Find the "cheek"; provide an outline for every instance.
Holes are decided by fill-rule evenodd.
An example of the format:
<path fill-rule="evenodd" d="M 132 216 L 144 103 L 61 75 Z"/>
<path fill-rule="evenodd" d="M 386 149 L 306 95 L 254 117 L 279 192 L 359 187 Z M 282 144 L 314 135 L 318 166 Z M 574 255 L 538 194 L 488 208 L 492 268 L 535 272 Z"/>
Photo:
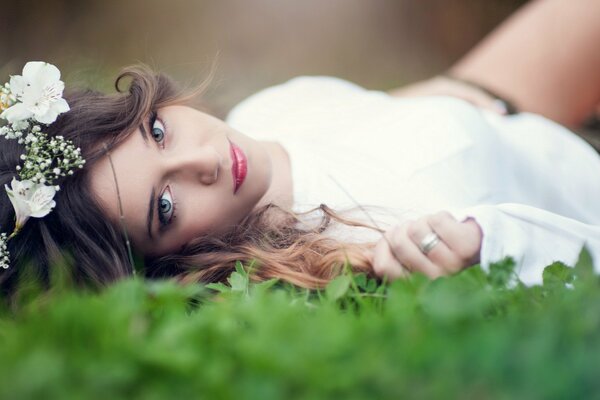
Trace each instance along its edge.
<path fill-rule="evenodd" d="M 179 236 L 181 236 L 181 240 L 187 241 L 210 232 L 215 232 L 218 228 L 221 221 L 227 219 L 227 211 L 230 206 L 226 201 L 213 194 L 200 194 L 193 191 L 186 196 L 178 201 L 176 211 Z"/>
<path fill-rule="evenodd" d="M 218 192 L 212 193 L 205 192 L 191 197 L 185 203 L 186 207 L 178 207 L 182 212 L 178 214 L 177 221 L 180 225 L 180 234 L 187 241 L 199 236 L 209 234 L 220 234 L 229 231 L 245 217 L 249 211 L 244 208 L 241 203 L 236 202 L 236 198 L 223 196 L 223 194 Z"/>

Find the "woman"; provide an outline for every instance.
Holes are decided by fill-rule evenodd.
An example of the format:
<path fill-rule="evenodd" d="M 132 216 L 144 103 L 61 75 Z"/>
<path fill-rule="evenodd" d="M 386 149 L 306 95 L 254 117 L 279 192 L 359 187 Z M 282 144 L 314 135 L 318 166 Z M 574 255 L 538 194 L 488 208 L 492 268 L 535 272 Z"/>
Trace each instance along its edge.
<path fill-rule="evenodd" d="M 232 110 L 225 122 L 185 105 L 185 100 L 167 78 L 136 68 L 127 70 L 117 81 L 117 88 L 129 77 L 132 83 L 124 94 L 108 96 L 86 90 L 65 95 L 70 108 L 45 130 L 52 137 L 60 134 L 80 147 L 87 166 L 60 180 L 55 210 L 44 218 L 31 220 L 9 244 L 12 266 L 1 274 L 4 291 L 13 288 L 19 268 L 30 262 L 37 274 L 47 278 L 49 265 L 68 252 L 74 260 L 73 277 L 83 283 L 103 284 L 132 273 L 127 243 L 144 258 L 148 276 L 177 276 L 186 281 L 216 281 L 226 279 L 236 260 L 257 263 L 252 273 L 256 279 L 280 278 L 304 287 L 320 287 L 338 273 L 347 260 L 355 269 L 379 276 L 395 278 L 415 270 L 434 277 L 459 271 L 480 261 L 484 267 L 506 256 L 516 257 L 524 283 L 540 282 L 542 268 L 556 259 L 572 265 L 583 244 L 587 243 L 598 265 L 600 258 L 600 158 L 591 147 L 562 127 L 534 114 L 503 118 L 452 97 L 397 98 L 381 92 L 369 91 L 334 77 L 301 77 L 251 96 Z M 14 175 L 23 149 L 13 141 L 1 148 L 1 183 L 8 184 Z M 14 212 L 6 196 L 0 196 L 0 225 L 4 230 L 13 224 Z M 301 214 L 324 203 L 339 211 L 354 208 L 347 214 L 321 206 L 322 218 L 311 219 L 316 213 Z M 475 90 L 458 84 L 458 98 Z M 425 82 L 427 94 L 446 94 Z M 364 210 L 355 205 L 376 207 Z"/>

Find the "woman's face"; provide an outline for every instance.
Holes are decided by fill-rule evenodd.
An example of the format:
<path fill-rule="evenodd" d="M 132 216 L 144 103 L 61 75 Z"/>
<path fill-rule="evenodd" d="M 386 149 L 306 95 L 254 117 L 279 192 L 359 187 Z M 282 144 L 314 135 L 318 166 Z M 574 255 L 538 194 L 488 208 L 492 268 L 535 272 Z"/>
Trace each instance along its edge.
<path fill-rule="evenodd" d="M 160 109 L 110 153 L 117 179 L 128 234 L 135 248 L 149 256 L 159 256 L 177 251 L 192 239 L 201 235 L 226 231 L 255 209 L 271 184 L 272 166 L 270 156 L 260 143 L 236 131 L 220 120 L 200 111 L 184 106 L 170 106 Z M 105 157 L 90 167 L 91 188 L 110 220 L 118 227 L 120 217 L 116 185 L 109 158 Z M 243 174 L 244 157 L 247 161 L 247 174 L 235 192 L 236 184 L 233 170 L 238 171 L 238 182 Z"/>

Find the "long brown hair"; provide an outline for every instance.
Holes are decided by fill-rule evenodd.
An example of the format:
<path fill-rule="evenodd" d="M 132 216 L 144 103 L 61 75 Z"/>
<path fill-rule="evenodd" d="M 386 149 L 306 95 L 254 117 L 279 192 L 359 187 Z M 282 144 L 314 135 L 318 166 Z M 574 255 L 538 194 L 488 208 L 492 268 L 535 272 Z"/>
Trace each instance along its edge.
<path fill-rule="evenodd" d="M 125 69 L 115 81 L 116 93 L 108 95 L 92 90 L 77 90 L 64 93 L 71 108 L 45 130 L 49 136 L 62 135 L 81 148 L 87 166 L 59 183 L 61 188 L 55 199 L 57 204 L 54 211 L 44 218 L 30 220 L 19 235 L 9 242 L 11 257 L 11 268 L 0 272 L 0 285 L 3 292 L 11 293 L 19 271 L 26 263 L 43 282 L 48 282 L 50 268 L 57 268 L 56 260 L 68 253 L 72 258 L 70 274 L 77 283 L 98 287 L 130 275 L 132 271 L 121 226 L 111 226 L 90 189 L 88 172 L 91 165 L 120 143 L 137 128 L 150 112 L 164 106 L 189 102 L 199 90 L 190 95 L 178 90 L 172 81 L 164 75 L 155 73 L 146 67 L 138 66 Z M 363 252 L 370 244 L 343 243 L 325 233 L 332 222 L 358 226 L 368 226 L 344 218 L 324 204 L 315 210 L 323 213 L 316 227 L 303 226 L 301 216 L 273 205 L 268 205 L 250 214 L 237 226 L 230 231 L 218 236 L 203 236 L 192 241 L 181 252 L 154 259 L 145 259 L 145 273 L 151 277 L 175 276 L 184 281 L 212 282 L 224 280 L 234 268 L 235 262 L 254 263 L 253 278 L 257 280 L 278 278 L 300 286 L 313 288 L 322 286 L 339 273 L 345 263 L 350 263 L 353 268 L 370 272 L 369 263 Z M 23 147 L 14 141 L 4 141 L 0 147 L 0 186 L 9 183 L 15 173 Z M 14 223 L 14 212 L 7 196 L 0 196 L 0 231 L 9 232 Z M 124 89 L 123 85 L 128 79 L 130 84 Z"/>
<path fill-rule="evenodd" d="M 250 214 L 238 225 L 230 231 L 218 236 L 204 236 L 196 238 L 178 253 L 164 256 L 154 260 L 149 260 L 148 265 L 153 274 L 170 276 L 176 275 L 184 282 L 211 282 L 224 280 L 233 270 L 236 261 L 241 261 L 246 265 L 252 265 L 251 276 L 256 281 L 277 278 L 302 287 L 311 288 L 323 287 L 347 265 L 355 271 L 359 270 L 371 275 L 372 271 L 364 250 L 372 247 L 372 243 L 344 243 L 325 233 L 334 223 L 371 228 L 368 225 L 345 218 L 324 204 L 312 210 L 299 214 L 280 208 L 272 203 Z M 315 221 L 307 225 L 305 217 L 318 212 L 322 215 Z"/>

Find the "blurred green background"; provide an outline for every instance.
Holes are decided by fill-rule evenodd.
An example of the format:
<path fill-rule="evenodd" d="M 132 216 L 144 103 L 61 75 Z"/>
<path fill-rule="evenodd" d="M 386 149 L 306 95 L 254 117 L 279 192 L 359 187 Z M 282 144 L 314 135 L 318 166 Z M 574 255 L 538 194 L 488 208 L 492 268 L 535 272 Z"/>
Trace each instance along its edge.
<path fill-rule="evenodd" d="M 0 75 L 17 74 L 27 60 L 46 60 L 59 66 L 68 85 L 80 84 L 109 91 L 120 68 L 133 63 L 143 62 L 186 83 L 201 82 L 216 61 L 215 79 L 205 97 L 215 114 L 222 117 L 236 103 L 257 90 L 293 77 L 306 74 L 339 76 L 369 88 L 388 89 L 438 73 L 448 67 L 526 0 L 184 0 L 162 1 L 158 0 L 0 0 Z"/>

